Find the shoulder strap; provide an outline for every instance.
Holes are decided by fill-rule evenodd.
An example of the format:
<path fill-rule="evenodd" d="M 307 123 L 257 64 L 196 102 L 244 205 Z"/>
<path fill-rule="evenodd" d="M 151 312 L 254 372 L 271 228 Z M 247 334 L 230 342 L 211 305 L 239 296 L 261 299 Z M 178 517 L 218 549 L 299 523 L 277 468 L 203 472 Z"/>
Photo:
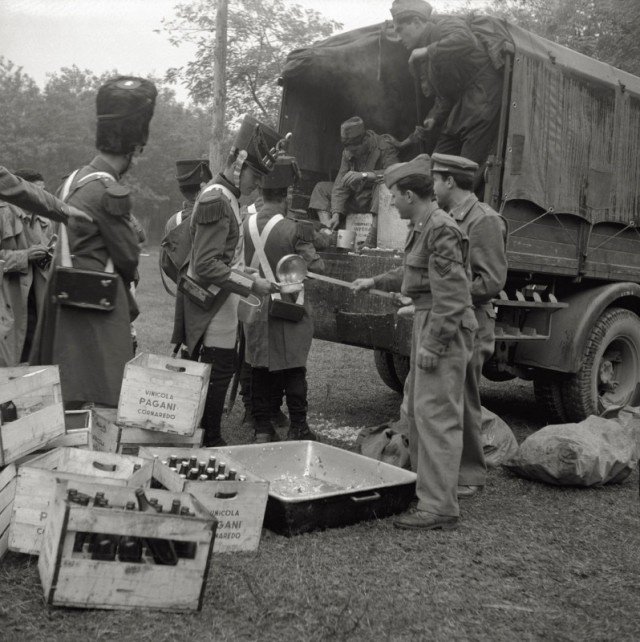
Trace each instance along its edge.
<path fill-rule="evenodd" d="M 65 223 L 60 226 L 59 240 L 60 242 L 60 262 L 63 267 L 73 267 L 70 253 L 68 237 Z M 66 202 L 72 192 L 71 187 L 75 178 L 79 171 L 79 168 L 69 175 L 62 188 L 60 195 L 62 201 Z M 115 181 L 111 175 L 105 172 L 95 172 L 84 177 L 78 182 L 73 191 L 75 191 L 93 180 L 100 178 L 107 177 Z M 110 273 L 114 273 L 114 265 L 110 256 L 105 265 L 104 271 Z"/>

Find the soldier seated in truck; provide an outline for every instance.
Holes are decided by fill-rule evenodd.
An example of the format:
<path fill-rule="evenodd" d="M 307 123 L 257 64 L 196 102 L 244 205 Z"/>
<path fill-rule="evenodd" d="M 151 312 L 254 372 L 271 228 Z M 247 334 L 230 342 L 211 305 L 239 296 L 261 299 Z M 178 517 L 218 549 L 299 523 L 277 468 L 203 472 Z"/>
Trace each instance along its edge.
<path fill-rule="evenodd" d="M 353 213 L 371 213 L 373 220 L 363 247 L 376 247 L 377 235 L 377 221 L 379 201 L 379 188 L 383 181 L 383 173 L 386 168 L 399 161 L 396 149 L 390 138 L 367 129 L 361 117 L 355 116 L 342 123 L 340 130 L 342 143 L 344 147 L 341 165 L 335 182 L 320 182 L 316 184 L 310 197 L 309 208 L 317 211 L 320 222 L 331 229 L 345 228 L 346 215 Z"/>

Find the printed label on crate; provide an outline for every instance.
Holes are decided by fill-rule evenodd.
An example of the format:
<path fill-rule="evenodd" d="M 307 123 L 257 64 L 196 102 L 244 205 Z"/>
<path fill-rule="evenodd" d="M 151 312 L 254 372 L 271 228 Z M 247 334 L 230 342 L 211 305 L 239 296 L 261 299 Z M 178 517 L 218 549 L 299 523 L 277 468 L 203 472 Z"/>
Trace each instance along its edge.
<path fill-rule="evenodd" d="M 178 404 L 174 399 L 174 395 L 163 391 L 145 390 L 143 395 L 138 398 L 138 404 L 137 413 L 143 417 L 151 417 L 171 420 L 175 420 L 178 409 Z"/>

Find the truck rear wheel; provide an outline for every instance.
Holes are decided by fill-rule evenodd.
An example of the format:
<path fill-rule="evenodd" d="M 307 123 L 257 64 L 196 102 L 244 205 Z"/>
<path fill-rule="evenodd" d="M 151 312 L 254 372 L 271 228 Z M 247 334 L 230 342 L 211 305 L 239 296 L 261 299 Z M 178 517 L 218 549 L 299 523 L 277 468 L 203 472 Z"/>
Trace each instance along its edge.
<path fill-rule="evenodd" d="M 610 308 L 603 313 L 593 327 L 585 347 L 584 360 L 579 371 L 564 381 L 562 385 L 562 395 L 567 421 L 580 421 L 592 414 L 599 414 L 609 406 L 633 403 L 640 385 L 640 317 L 631 311 L 620 308 Z"/>
<path fill-rule="evenodd" d="M 394 355 L 390 352 L 378 349 L 374 349 L 374 362 L 379 375 L 383 382 L 390 388 L 396 392 L 402 393 L 403 389 L 403 381 L 401 382 L 397 376 L 394 364 Z"/>
<path fill-rule="evenodd" d="M 562 382 L 554 373 L 546 372 L 534 379 L 534 394 L 538 405 L 542 408 L 547 419 L 553 422 L 563 423 L 566 422 L 566 416 L 562 394 Z"/>

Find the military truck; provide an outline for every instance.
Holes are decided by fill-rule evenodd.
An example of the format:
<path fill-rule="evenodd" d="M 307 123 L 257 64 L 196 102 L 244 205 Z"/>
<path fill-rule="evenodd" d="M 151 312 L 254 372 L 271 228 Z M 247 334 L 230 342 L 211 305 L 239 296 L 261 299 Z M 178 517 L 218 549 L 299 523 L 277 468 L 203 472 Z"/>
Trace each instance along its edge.
<path fill-rule="evenodd" d="M 497 152 L 488 159 L 484 200 L 501 212 L 509 225 L 508 250 L 509 272 L 506 286 L 495 303 L 498 313 L 496 351 L 483 372 L 492 381 L 517 377 L 533 380 L 536 397 L 553 420 L 577 421 L 610 405 L 639 402 L 640 378 L 640 79 L 502 21 L 512 40 L 503 51 L 503 94 Z M 397 39 L 389 22 L 337 35 L 289 55 L 282 79 L 281 131 L 294 131 L 293 148 L 304 174 L 296 197 L 300 208 L 316 181 L 334 178 L 340 159 L 339 124 L 347 118 L 359 114 L 370 129 L 404 139 L 425 116 L 429 108 L 408 71 L 408 54 Z M 316 338 L 373 349 L 378 374 L 391 388 L 400 391 L 409 366 L 410 322 L 398 318 L 390 301 L 327 284 L 312 283 L 308 296 L 314 304 Z M 329 275 L 346 280 L 377 274 L 401 263 L 402 244 L 397 235 L 393 246 L 356 253 L 330 252 L 324 255 Z M 392 214 L 380 212 L 379 229 Z M 404 157 L 410 158 L 421 150 L 413 148 Z"/>

